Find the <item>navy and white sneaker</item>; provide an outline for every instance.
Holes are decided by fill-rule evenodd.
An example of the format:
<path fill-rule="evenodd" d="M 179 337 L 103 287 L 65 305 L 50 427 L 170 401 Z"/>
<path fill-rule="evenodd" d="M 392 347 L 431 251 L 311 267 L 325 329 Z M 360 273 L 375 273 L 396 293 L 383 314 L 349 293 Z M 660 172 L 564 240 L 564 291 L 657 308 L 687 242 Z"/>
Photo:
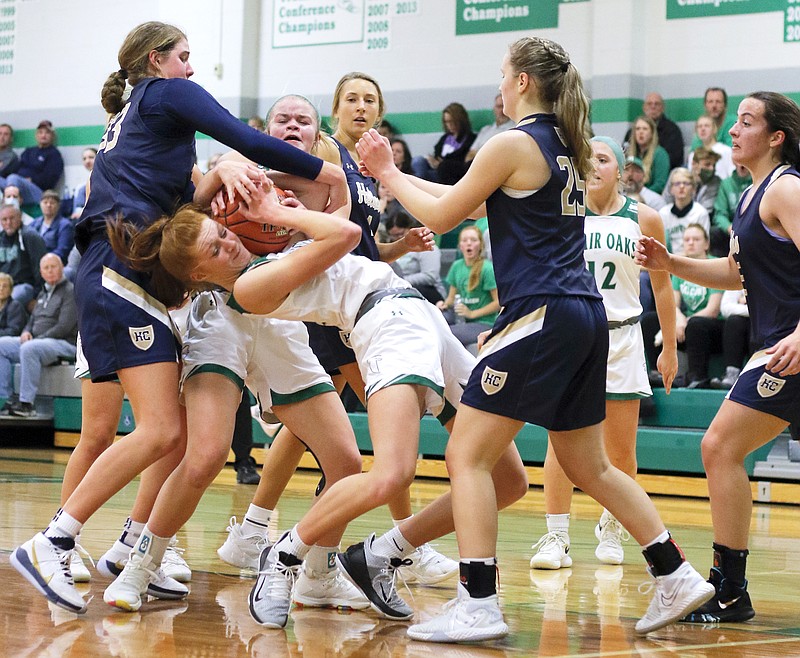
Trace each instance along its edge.
<path fill-rule="evenodd" d="M 74 540 L 67 538 L 50 539 L 40 532 L 31 539 L 20 546 L 10 555 L 10 564 L 52 603 L 73 613 L 82 613 L 86 611 L 87 603 L 75 587 L 70 568 L 70 561 L 73 554 Z"/>

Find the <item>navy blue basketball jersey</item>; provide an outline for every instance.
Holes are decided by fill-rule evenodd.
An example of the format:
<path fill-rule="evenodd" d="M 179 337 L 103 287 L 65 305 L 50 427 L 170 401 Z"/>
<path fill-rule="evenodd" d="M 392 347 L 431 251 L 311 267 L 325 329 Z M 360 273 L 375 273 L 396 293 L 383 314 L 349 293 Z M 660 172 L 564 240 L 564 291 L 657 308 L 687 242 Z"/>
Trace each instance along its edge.
<path fill-rule="evenodd" d="M 200 86 L 186 79 L 151 78 L 138 82 L 121 112 L 111 119 L 100 145 L 91 178 L 91 193 L 76 231 L 76 243 L 83 252 L 92 235 L 104 233 L 106 217 L 120 215 L 134 224 L 146 225 L 164 214 L 169 214 L 182 204 L 191 201 L 194 191 L 191 174 L 195 159 L 195 134 L 199 131 L 227 145 L 260 165 L 313 180 L 318 177 L 323 165 L 321 160 L 282 141 L 253 129 L 232 115 Z"/>
<path fill-rule="evenodd" d="M 335 139 L 333 139 L 339 150 L 351 197 L 351 210 L 349 219 L 360 226 L 362 233 L 362 238 L 359 244 L 351 253 L 364 256 L 374 261 L 380 260 L 378 249 L 374 237 L 380 221 L 379 200 L 374 180 L 360 173 L 358 165 L 344 146 Z"/>
<path fill-rule="evenodd" d="M 764 347 L 770 347 L 795 330 L 800 320 L 800 253 L 792 240 L 775 234 L 767 229 L 762 222 L 759 212 L 760 202 L 769 185 L 781 175 L 800 176 L 797 170 L 784 164 L 775 170 L 756 190 L 747 206 L 743 210 L 744 194 L 738 205 L 734 216 L 731 233 L 731 251 L 740 271 L 749 311 L 752 337 Z"/>
<path fill-rule="evenodd" d="M 174 130 L 168 135 L 154 135 L 151 129 L 145 125 L 140 112 L 140 104 L 148 88 L 166 82 L 158 77 L 140 82 L 134 87 L 129 100 L 120 113 L 111 119 L 100 144 L 91 178 L 91 191 L 76 233 L 79 249 L 84 250 L 91 234 L 104 231 L 106 217 L 122 216 L 128 221 L 140 226 L 147 225 L 163 214 L 170 213 L 182 204 L 191 201 L 194 191 L 191 174 L 195 159 L 195 129 L 189 125 L 175 121 Z"/>
<path fill-rule="evenodd" d="M 515 129 L 526 133 L 533 138 L 550 166 L 552 176 L 543 187 L 533 192 L 521 192 L 501 187 L 491 194 L 486 202 L 498 294 L 500 304 L 505 305 L 516 299 L 537 295 L 578 295 L 601 299 L 593 277 L 586 267 L 583 253 L 584 249 L 585 185 L 577 170 L 571 153 L 562 137 L 553 114 L 537 114 L 524 118 Z"/>

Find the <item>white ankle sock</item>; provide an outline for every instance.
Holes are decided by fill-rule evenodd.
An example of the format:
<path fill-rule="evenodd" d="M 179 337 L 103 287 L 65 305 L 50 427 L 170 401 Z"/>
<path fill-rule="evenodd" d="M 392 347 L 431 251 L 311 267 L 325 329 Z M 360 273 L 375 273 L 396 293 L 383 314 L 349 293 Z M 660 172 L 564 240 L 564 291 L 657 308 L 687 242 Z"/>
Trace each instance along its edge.
<path fill-rule="evenodd" d="M 570 513 L 565 514 L 546 514 L 546 521 L 548 532 L 552 532 L 556 531 L 568 534 L 570 522 Z"/>
<path fill-rule="evenodd" d="M 385 557 L 392 558 L 402 558 L 417 549 L 405 539 L 400 531 L 399 527 L 395 527 L 374 541 L 370 547 L 372 552 Z"/>
<path fill-rule="evenodd" d="M 268 525 L 270 521 L 273 510 L 263 508 L 251 503 L 242 523 L 242 531 L 245 536 L 249 535 L 258 534 L 267 537 Z"/>
<path fill-rule="evenodd" d="M 81 531 L 83 524 L 60 508 L 54 516 L 50 523 L 44 531 L 44 535 L 49 538 L 67 537 L 74 540 Z"/>

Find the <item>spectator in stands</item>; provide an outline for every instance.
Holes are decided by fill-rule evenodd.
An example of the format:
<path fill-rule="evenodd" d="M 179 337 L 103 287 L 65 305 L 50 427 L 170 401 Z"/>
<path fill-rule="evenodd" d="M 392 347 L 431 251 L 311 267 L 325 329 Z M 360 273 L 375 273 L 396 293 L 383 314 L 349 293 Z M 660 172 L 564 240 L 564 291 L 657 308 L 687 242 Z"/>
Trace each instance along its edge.
<path fill-rule="evenodd" d="M 11 293 L 13 289 L 13 278 L 6 273 L 0 272 L 0 336 L 19 336 L 21 333 L 27 321 L 28 317 L 26 310 L 22 305 L 11 297 Z"/>
<path fill-rule="evenodd" d="M 261 116 L 255 115 L 249 118 L 247 124 L 251 127 L 259 131 L 259 132 L 263 132 L 265 128 L 265 121 Z"/>
<path fill-rule="evenodd" d="M 686 229 L 690 224 L 699 224 L 708 235 L 710 228 L 710 219 L 707 211 L 698 203 L 694 202 L 695 186 L 695 180 L 692 172 L 685 168 L 678 167 L 670 173 L 668 188 L 675 201 L 661 209 L 659 213 L 663 221 L 666 235 L 666 246 L 673 254 L 683 254 L 683 236 Z"/>
<path fill-rule="evenodd" d="M 378 125 L 377 130 L 380 134 L 388 139 L 392 142 L 396 137 L 399 134 L 396 128 L 387 119 L 382 119 Z"/>
<path fill-rule="evenodd" d="M 82 212 L 86 202 L 86 196 L 87 184 L 85 183 L 76 188 L 73 193 L 72 210 L 70 216 L 71 219 L 76 220 L 80 218 Z M 86 147 L 82 153 L 82 162 L 86 170 L 91 174 L 97 153 L 97 149 L 90 147 Z"/>
<path fill-rule="evenodd" d="M 702 115 L 697 120 L 695 124 L 695 133 L 696 137 L 689 155 L 687 163 L 687 168 L 691 169 L 694 156 L 694 151 L 698 148 L 703 147 L 720 155 L 715 168 L 716 175 L 721 179 L 727 178 L 735 168 L 732 161 L 732 150 L 730 146 L 717 140 L 717 128 L 713 118 L 707 115 Z"/>
<path fill-rule="evenodd" d="M 736 117 L 727 115 L 728 98 L 727 93 L 722 87 L 710 87 L 706 89 L 704 96 L 704 110 L 705 114 L 711 117 L 716 126 L 716 137 L 717 141 L 728 146 L 732 146 L 732 139 L 729 131 L 736 121 Z M 691 145 L 691 151 L 701 144 L 697 136 L 695 136 Z"/>
<path fill-rule="evenodd" d="M 37 146 L 26 148 L 20 157 L 20 166 L 17 172 L 8 176 L 5 184 L 17 186 L 25 199 L 31 203 L 39 203 L 43 190 L 57 188 L 64 172 L 64 163 L 60 152 L 55 146 L 56 134 L 50 121 L 44 120 L 39 123 L 35 135 Z"/>
<path fill-rule="evenodd" d="M 684 162 L 684 143 L 682 134 L 678 126 L 664 115 L 664 99 L 659 93 L 649 93 L 645 98 L 643 105 L 643 114 L 655 123 L 659 143 L 669 155 L 669 169 L 679 166 Z M 626 145 L 630 145 L 633 130 L 629 130 L 626 134 L 624 141 Z"/>
<path fill-rule="evenodd" d="M 412 162 L 412 156 L 407 143 L 402 139 L 398 138 L 394 138 L 390 140 L 395 165 L 404 173 L 413 175 Z"/>
<path fill-rule="evenodd" d="M 745 295 L 742 290 L 727 290 L 722 294 L 721 305 L 721 314 L 724 322 L 722 338 L 725 372 L 722 377 L 713 377 L 710 382 L 710 387 L 714 389 L 727 390 L 732 388 L 742 369 L 744 363 L 754 351 L 756 347 L 751 342 L 749 311 Z"/>
<path fill-rule="evenodd" d="M 693 153 L 691 170 L 694 178 L 695 188 L 694 201 L 704 207 L 708 213 L 710 218 L 713 219 L 714 205 L 721 181 L 716 174 L 716 166 L 720 157 L 717 153 L 701 146 L 696 149 Z"/>
<path fill-rule="evenodd" d="M 435 304 L 444 300 L 446 293 L 441 277 L 441 252 L 435 244 L 432 251 L 418 252 L 410 252 L 402 256 L 395 261 L 400 270 L 399 274 L 420 292 L 429 301 Z M 384 224 L 389 238 L 393 242 L 404 238 L 412 228 L 421 227 L 420 223 L 405 211 L 400 211 Z"/>
<path fill-rule="evenodd" d="M 687 372 L 674 379 L 673 388 L 710 388 L 708 373 L 710 354 L 720 352 L 722 348 L 722 333 L 723 323 L 720 313 L 722 291 L 705 287 L 673 276 L 672 281 L 676 305 L 676 336 L 679 348 L 686 351 L 688 363 Z M 708 254 L 709 240 L 707 230 L 699 224 L 690 224 L 684 232 L 682 255 L 689 258 L 703 259 L 714 258 Z M 657 346 L 658 321 L 649 312 L 642 316 L 642 327 L 647 358 L 651 368 L 658 357 Z M 651 369 L 650 376 L 651 385 L 660 386 L 658 372 Z"/>
<path fill-rule="evenodd" d="M 451 103 L 444 108 L 442 115 L 443 134 L 435 145 L 433 154 L 426 156 L 418 156 L 412 159 L 412 167 L 416 176 L 427 180 L 453 185 L 463 176 L 464 171 L 463 164 L 465 158 L 477 136 L 472 130 L 469 116 L 463 105 L 459 103 Z M 458 164 L 451 166 L 452 162 Z"/>
<path fill-rule="evenodd" d="M 26 307 L 35 298 L 42 286 L 42 281 L 38 264 L 42 257 L 47 251 L 44 241 L 36 231 L 22 226 L 21 211 L 15 204 L 0 206 L 0 272 L 4 272 L 12 276 L 15 283 L 11 296 Z"/>
<path fill-rule="evenodd" d="M 72 222 L 59 214 L 61 203 L 60 195 L 54 190 L 47 190 L 43 192 L 39 206 L 42 211 L 42 215 L 34 220 L 30 226 L 31 230 L 37 231 L 43 239 L 48 251 L 57 254 L 61 259 L 63 264 L 66 264 L 68 256 L 74 245 L 74 228 Z"/>
<path fill-rule="evenodd" d="M 664 198 L 644 185 L 645 172 L 643 163 L 641 159 L 635 156 L 628 156 L 626 159 L 625 167 L 622 173 L 622 182 L 624 186 L 624 194 L 658 211 L 666 205 Z"/>
<path fill-rule="evenodd" d="M 452 161 L 447 163 L 446 167 L 455 175 L 459 178 L 463 176 L 480 148 L 493 136 L 513 127 L 514 123 L 503 112 L 503 104 L 502 97 L 499 93 L 495 98 L 493 108 L 494 118 L 493 122 L 481 128 L 475 139 L 463 162 Z"/>
<path fill-rule="evenodd" d="M 9 124 L 4 123 L 0 125 L 0 189 L 5 188 L 5 177 L 16 172 L 20 164 L 18 156 L 12 147 L 13 143 L 13 129 Z"/>
<path fill-rule="evenodd" d="M 73 286 L 63 275 L 63 265 L 59 255 L 48 253 L 43 256 L 40 263 L 40 272 L 44 282 L 44 288 L 37 298 L 35 306 L 25 327 L 19 336 L 0 336 L 0 396 L 7 400 L 1 412 L 20 417 L 32 417 L 36 415 L 34 404 L 40 380 L 42 367 L 53 364 L 60 358 L 76 358 L 77 314 Z M 13 366 L 16 362 L 21 365 L 19 400 L 12 401 L 12 389 Z"/>
<path fill-rule="evenodd" d="M 752 178 L 748 170 L 743 165 L 736 165 L 732 174 L 727 178 L 722 180 L 717 195 L 714 208 L 714 224 L 725 232 L 726 237 L 730 234 L 732 219 L 741 196 L 745 189 L 752 184 Z M 712 236 L 712 249 L 713 247 L 713 234 Z"/>
<path fill-rule="evenodd" d="M 514 123 L 511 119 L 504 114 L 503 102 L 501 94 L 497 94 L 495 98 L 493 108 L 494 118 L 494 122 L 485 126 L 480 129 L 474 142 L 465 159 L 468 163 L 472 161 L 480 148 L 493 136 L 513 127 Z"/>
<path fill-rule="evenodd" d="M 660 145 L 655 123 L 648 116 L 640 116 L 634 121 L 632 129 L 633 138 L 628 144 L 626 155 L 637 157 L 643 162 L 645 176 L 644 181 L 645 186 L 657 193 L 662 193 L 670 172 L 670 157 L 664 148 Z"/>
<path fill-rule="evenodd" d="M 464 258 L 454 261 L 446 278 L 449 289 L 446 299 L 436 305 L 444 312 L 453 333 L 460 342 L 475 353 L 478 335 L 492 327 L 500 309 L 494 271 L 491 261 L 485 260 L 483 236 L 480 229 L 472 225 L 463 228 L 459 234 L 458 248 Z"/>
<path fill-rule="evenodd" d="M 19 188 L 13 185 L 8 185 L 3 191 L 3 204 L 15 205 L 21 212 L 23 226 L 27 226 L 31 224 L 34 218 L 30 215 L 22 210 L 23 200 Z"/>

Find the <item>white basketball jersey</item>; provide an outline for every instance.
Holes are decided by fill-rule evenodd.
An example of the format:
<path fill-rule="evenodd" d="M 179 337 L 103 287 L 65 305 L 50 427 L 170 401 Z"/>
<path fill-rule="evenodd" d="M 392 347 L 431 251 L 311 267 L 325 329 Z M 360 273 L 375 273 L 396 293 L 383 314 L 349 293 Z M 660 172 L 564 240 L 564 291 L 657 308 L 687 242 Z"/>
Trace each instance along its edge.
<path fill-rule="evenodd" d="M 596 216 L 587 206 L 585 221 L 585 248 L 584 255 L 588 268 L 594 275 L 598 289 L 602 296 L 609 321 L 621 321 L 641 315 L 642 308 L 639 298 L 639 277 L 641 269 L 633 260 L 636 242 L 642 235 L 638 222 L 638 202 L 627 197 L 623 207 L 612 216 Z"/>
<path fill-rule="evenodd" d="M 365 297 L 373 291 L 389 288 L 410 288 L 409 283 L 397 276 L 387 263 L 372 261 L 365 257 L 348 254 L 322 273 L 291 292 L 281 306 L 269 313 L 269 317 L 291 320 L 298 320 L 333 326 L 349 332 L 353 327 L 356 316 Z M 302 242 L 287 252 L 266 257 L 267 261 L 283 257 L 294 249 L 302 248 Z"/>

